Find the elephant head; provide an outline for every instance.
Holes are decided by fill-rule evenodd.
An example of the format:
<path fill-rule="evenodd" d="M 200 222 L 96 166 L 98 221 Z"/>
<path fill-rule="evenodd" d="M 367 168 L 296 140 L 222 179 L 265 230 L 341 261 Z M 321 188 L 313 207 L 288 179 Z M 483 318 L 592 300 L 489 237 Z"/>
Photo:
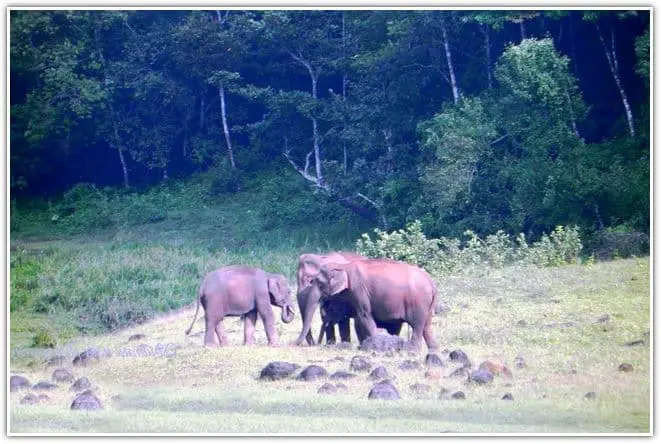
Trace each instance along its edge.
<path fill-rule="evenodd" d="M 267 282 L 269 294 L 272 304 L 282 308 L 281 320 L 285 323 L 289 323 L 293 321 L 295 313 L 292 303 L 291 296 L 291 292 L 288 284 L 283 275 L 270 275 Z"/>

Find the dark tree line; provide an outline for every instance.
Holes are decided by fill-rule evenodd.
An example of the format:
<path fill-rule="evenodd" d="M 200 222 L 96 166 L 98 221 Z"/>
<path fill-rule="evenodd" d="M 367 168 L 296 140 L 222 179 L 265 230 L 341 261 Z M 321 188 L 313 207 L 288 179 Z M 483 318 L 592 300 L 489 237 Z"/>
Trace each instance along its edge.
<path fill-rule="evenodd" d="M 82 181 L 104 186 L 141 187 L 185 177 L 214 165 L 227 177 L 285 168 L 294 169 L 314 191 L 389 229 L 420 218 L 428 230 L 440 234 L 454 234 L 468 228 L 483 233 L 499 229 L 537 233 L 559 224 L 577 223 L 592 230 L 620 224 L 649 231 L 649 11 L 404 11 L 209 11 L 57 11 L 11 10 L 10 15 L 10 183 L 12 196 L 55 195 Z"/>

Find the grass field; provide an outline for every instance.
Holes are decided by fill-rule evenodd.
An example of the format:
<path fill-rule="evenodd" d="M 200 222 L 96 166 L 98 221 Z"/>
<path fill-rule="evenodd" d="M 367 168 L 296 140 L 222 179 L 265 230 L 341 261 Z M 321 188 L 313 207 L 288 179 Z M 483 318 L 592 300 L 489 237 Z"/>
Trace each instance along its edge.
<path fill-rule="evenodd" d="M 67 367 L 77 376 L 88 376 L 104 406 L 102 411 L 82 412 L 68 409 L 74 397 L 67 383 L 49 391 L 50 400 L 37 405 L 20 405 L 25 390 L 9 394 L 9 433 L 17 433 L 316 433 L 331 434 L 354 433 L 650 433 L 650 303 L 649 258 L 635 258 L 584 266 L 487 268 L 440 280 L 440 294 L 451 310 L 434 317 L 434 331 L 446 358 L 449 351 L 459 348 L 466 352 L 475 365 L 488 358 L 500 360 L 512 370 L 513 377 L 498 376 L 487 386 L 476 386 L 462 378 L 448 377 L 453 367 L 449 362 L 439 379 L 426 378 L 424 365 L 414 370 L 400 370 L 397 365 L 408 358 L 424 363 L 425 351 L 411 357 L 405 352 L 376 356 L 357 350 L 355 337 L 351 351 L 332 346 L 267 348 L 263 326 L 258 324 L 255 347 L 241 346 L 243 328 L 235 318 L 224 321 L 232 346 L 209 350 L 202 347 L 203 322 L 198 320 L 191 336 L 183 335 L 193 316 L 190 306 L 144 323 L 108 334 L 79 336 L 68 343 L 63 341 L 54 349 L 27 348 L 27 336 L 11 336 L 10 372 L 28 377 L 32 383 L 50 379 L 54 368 L 46 368 L 42 360 L 58 354 L 68 356 Z M 258 381 L 260 370 L 271 361 L 282 360 L 305 366 L 315 363 L 330 371 L 349 370 L 349 360 L 356 355 L 367 355 L 375 366 L 382 363 L 393 377 L 402 399 L 394 401 L 367 400 L 372 383 L 364 372 L 345 382 L 348 390 L 329 395 L 316 393 L 325 380 L 305 382 L 292 378 L 274 382 Z M 136 247 L 139 254 L 153 255 L 154 268 L 168 278 L 188 254 L 197 272 L 219 261 L 218 252 L 176 250 L 169 262 L 147 247 Z M 91 276 L 110 266 L 131 261 L 131 254 L 105 262 L 111 251 L 106 245 L 93 255 L 88 248 L 72 255 L 74 264 L 88 263 Z M 90 346 L 103 348 L 111 355 L 88 367 L 71 367 L 70 358 Z M 278 323 L 279 336 L 286 345 L 295 339 L 302 324 L 299 316 L 290 325 Z M 143 343 L 154 349 L 165 347 L 166 352 L 144 357 L 121 356 L 134 349 Z M 270 266 L 282 268 L 290 278 L 296 259 L 285 251 Z M 409 386 L 417 382 L 429 385 L 428 399 L 416 399 Z M 466 400 L 440 400 L 440 389 L 464 391 Z M 184 285 L 178 298 L 194 301 L 194 292 Z M 138 332 L 147 336 L 141 342 L 128 342 L 128 337 Z M 633 372 L 617 371 L 622 362 L 632 364 Z M 596 392 L 596 399 L 584 399 L 586 392 Z M 504 393 L 512 393 L 513 401 L 501 400 Z M 644 343 L 633 346 L 625 344 L 640 339 Z M 312 329 L 319 331 L 318 315 Z M 522 369 L 515 364 L 522 359 L 526 362 Z M 79 288 L 82 284 L 71 281 L 71 288 Z"/>

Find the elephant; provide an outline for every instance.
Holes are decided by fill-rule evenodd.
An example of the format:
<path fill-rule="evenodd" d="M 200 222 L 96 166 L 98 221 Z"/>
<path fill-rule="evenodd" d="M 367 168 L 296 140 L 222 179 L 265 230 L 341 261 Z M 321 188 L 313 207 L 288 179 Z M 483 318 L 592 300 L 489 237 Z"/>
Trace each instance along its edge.
<path fill-rule="evenodd" d="M 430 352 L 438 350 L 438 345 L 432 331 L 431 324 L 437 297 L 437 289 L 428 273 L 416 266 L 393 260 L 379 259 L 368 259 L 342 263 L 324 262 L 309 258 L 307 259 L 320 270 L 312 280 L 327 297 L 348 297 L 356 311 L 356 320 L 366 336 L 375 336 L 378 326 L 376 320 L 390 323 L 405 322 L 410 325 L 412 332 L 409 347 L 414 350 L 420 349 L 423 337 Z"/>
<path fill-rule="evenodd" d="M 295 313 L 292 304 L 290 289 L 286 278 L 280 274 L 269 273 L 257 268 L 245 266 L 235 265 L 221 268 L 207 274 L 199 287 L 195 315 L 189 328 L 185 331 L 186 335 L 190 334 L 198 314 L 200 304 L 204 307 L 206 329 L 204 339 L 205 348 L 216 346 L 216 336 L 221 346 L 229 344 L 223 326 L 223 318 L 227 316 L 240 316 L 244 321 L 244 344 L 249 345 L 254 344 L 254 332 L 258 314 L 264 324 L 269 346 L 279 346 L 279 341 L 275 327 L 275 322 L 271 304 L 282 308 L 281 319 L 285 324 L 293 321 Z"/>
<path fill-rule="evenodd" d="M 311 330 L 311 325 L 315 311 L 320 302 L 322 295 L 317 286 L 311 284 L 313 277 L 319 273 L 319 265 L 327 262 L 342 263 L 347 263 L 353 260 L 360 260 L 366 258 L 358 254 L 349 252 L 331 252 L 326 255 L 302 254 L 299 258 L 299 263 L 297 273 L 297 300 L 303 323 L 302 331 L 294 343 L 299 346 L 305 339 L 309 345 L 314 345 L 314 339 Z M 342 342 L 350 342 L 350 318 L 356 315 L 345 292 L 322 305 L 322 327 L 319 343 L 325 332 L 328 343 L 333 343 L 335 339 L 335 324 L 339 325 L 340 335 Z"/>

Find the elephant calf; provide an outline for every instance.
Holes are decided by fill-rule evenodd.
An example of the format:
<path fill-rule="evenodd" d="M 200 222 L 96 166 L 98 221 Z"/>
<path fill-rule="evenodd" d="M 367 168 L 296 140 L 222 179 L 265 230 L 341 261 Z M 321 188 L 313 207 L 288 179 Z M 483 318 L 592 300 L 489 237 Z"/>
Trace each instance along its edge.
<path fill-rule="evenodd" d="M 293 309 L 289 286 L 286 279 L 283 275 L 266 272 L 260 269 L 246 266 L 228 266 L 209 273 L 205 276 L 199 289 L 198 294 L 195 314 L 191 325 L 186 331 L 186 335 L 190 334 L 198 314 L 200 303 L 205 311 L 205 320 L 206 328 L 204 342 L 205 347 L 212 347 L 216 345 L 216 336 L 220 345 L 228 345 L 228 340 L 223 327 L 222 320 L 227 316 L 241 316 L 244 320 L 244 344 L 250 345 L 254 343 L 254 336 L 255 326 L 258 313 L 264 324 L 269 346 L 278 346 L 279 342 L 275 327 L 275 322 L 271 304 L 282 308 L 281 319 L 284 323 L 290 323 L 293 319 L 295 313 Z"/>

